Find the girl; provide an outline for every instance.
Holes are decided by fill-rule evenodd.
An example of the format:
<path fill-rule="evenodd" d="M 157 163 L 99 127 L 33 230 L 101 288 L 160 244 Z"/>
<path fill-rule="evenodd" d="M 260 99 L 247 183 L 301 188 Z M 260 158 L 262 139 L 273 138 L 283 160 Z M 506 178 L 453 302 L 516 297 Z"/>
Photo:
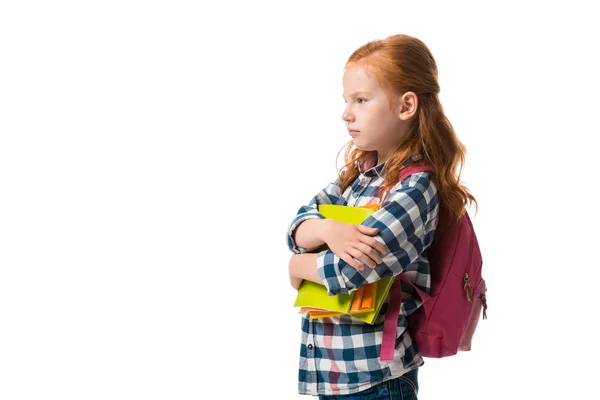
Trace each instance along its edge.
<path fill-rule="evenodd" d="M 294 253 L 289 264 L 290 282 L 296 290 L 304 279 L 323 284 L 331 295 L 352 292 L 361 286 L 404 271 L 413 283 L 428 293 L 430 288 L 430 272 L 427 252 L 437 226 L 440 204 L 455 221 L 475 199 L 459 179 L 465 157 L 465 150 L 444 113 L 438 97 L 437 64 L 424 42 L 406 35 L 395 35 L 382 40 L 369 42 L 355 51 L 346 63 L 343 79 L 343 95 L 347 105 L 342 115 L 351 139 L 345 153 L 345 164 L 336 181 L 328 185 L 297 213 L 288 230 L 288 246 Z M 373 326 L 347 315 L 311 320 L 307 314 L 303 315 L 299 373 L 299 393 L 319 395 L 321 399 L 343 398 L 348 399 L 403 398 L 416 400 L 418 368 L 424 363 L 407 330 L 406 317 L 421 306 L 421 300 L 409 285 L 402 284 L 402 309 L 397 323 L 394 359 L 386 362 L 379 357 L 385 313 L 389 302 L 389 296 Z M 317 210 L 319 203 L 359 206 L 381 202 L 381 207 L 359 227 L 324 218 Z M 415 173 L 398 182 L 400 170 L 419 159 L 433 167 L 434 172 Z M 330 249 L 316 253 L 309 252 L 326 243 Z"/>

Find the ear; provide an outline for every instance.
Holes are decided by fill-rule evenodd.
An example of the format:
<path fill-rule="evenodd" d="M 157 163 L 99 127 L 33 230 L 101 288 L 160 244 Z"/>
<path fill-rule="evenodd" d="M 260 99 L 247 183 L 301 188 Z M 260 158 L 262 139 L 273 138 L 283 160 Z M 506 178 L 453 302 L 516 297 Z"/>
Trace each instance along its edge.
<path fill-rule="evenodd" d="M 401 120 L 406 121 L 412 118 L 416 114 L 418 107 L 418 99 L 417 95 L 413 92 L 409 91 L 404 94 L 399 100 L 398 109 L 398 115 Z"/>

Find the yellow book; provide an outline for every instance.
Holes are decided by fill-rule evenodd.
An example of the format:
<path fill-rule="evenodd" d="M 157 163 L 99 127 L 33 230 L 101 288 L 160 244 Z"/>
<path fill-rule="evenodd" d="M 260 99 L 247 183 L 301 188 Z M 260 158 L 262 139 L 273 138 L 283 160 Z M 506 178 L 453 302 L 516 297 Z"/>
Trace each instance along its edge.
<path fill-rule="evenodd" d="M 294 306 L 301 307 L 299 312 L 309 312 L 311 319 L 348 314 L 370 324 L 374 322 L 391 287 L 394 277 L 387 277 L 375 282 L 364 286 L 349 294 L 329 295 L 325 286 L 305 279 L 300 286 Z M 319 211 L 325 218 L 334 219 L 341 222 L 359 225 L 379 208 L 379 205 L 373 205 L 358 207 L 325 204 L 317 206 Z"/>

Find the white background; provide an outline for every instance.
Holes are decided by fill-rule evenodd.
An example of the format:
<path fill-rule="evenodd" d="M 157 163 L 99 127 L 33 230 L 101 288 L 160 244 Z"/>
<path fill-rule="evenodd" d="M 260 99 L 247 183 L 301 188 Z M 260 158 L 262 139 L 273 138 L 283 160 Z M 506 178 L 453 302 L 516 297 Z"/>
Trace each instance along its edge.
<path fill-rule="evenodd" d="M 297 363 L 301 320 L 292 305 L 295 295 L 287 280 L 286 228 L 300 206 L 335 176 L 336 155 L 348 138 L 342 122 L 342 69 L 349 55 L 361 44 L 397 33 L 414 35 L 427 43 L 438 63 L 442 105 L 469 152 L 462 179 L 479 200 L 479 213 L 472 215 L 484 257 L 484 275 L 488 282 L 489 320 L 480 322 L 472 352 L 441 360 L 427 360 L 420 374 L 420 399 L 599 398 L 596 380 L 598 353 L 597 332 L 590 327 L 598 312 L 597 158 L 599 69 L 597 16 L 586 2 L 365 2 L 343 1 L 264 2 L 122 1 L 1 2 L 0 9 L 0 399 L 195 399 L 228 398 L 297 399 Z"/>

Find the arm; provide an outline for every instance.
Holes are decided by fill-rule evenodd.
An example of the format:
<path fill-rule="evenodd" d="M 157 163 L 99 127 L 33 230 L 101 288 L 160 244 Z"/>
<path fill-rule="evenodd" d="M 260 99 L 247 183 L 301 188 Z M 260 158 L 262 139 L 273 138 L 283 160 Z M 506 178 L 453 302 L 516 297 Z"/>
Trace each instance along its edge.
<path fill-rule="evenodd" d="M 374 267 L 375 263 L 381 262 L 380 255 L 386 253 L 387 249 L 379 242 L 372 238 L 379 232 L 377 228 L 347 224 L 324 218 L 317 208 L 321 204 L 346 204 L 345 199 L 341 197 L 339 184 L 331 183 L 311 200 L 308 206 L 302 206 L 288 230 L 288 246 L 293 253 L 300 254 L 310 252 L 325 244 L 337 255 L 351 265 L 360 270 L 364 269 L 363 264 Z"/>
<path fill-rule="evenodd" d="M 341 198 L 341 188 L 337 183 L 332 182 L 311 199 L 308 206 L 302 206 L 298 211 L 296 216 L 288 228 L 287 237 L 288 248 L 294 253 L 299 254 L 305 253 L 318 247 L 325 243 L 321 236 L 321 224 L 324 220 L 323 215 L 318 212 L 317 207 L 320 204 L 345 204 L 345 200 Z M 303 226 L 301 231 L 298 227 Z"/>
<path fill-rule="evenodd" d="M 293 235 L 293 240 L 295 240 L 296 246 L 310 250 L 312 250 L 326 243 L 325 236 L 324 234 L 327 229 L 328 220 L 320 218 L 311 218 L 303 221 L 297 226 Z"/>
<path fill-rule="evenodd" d="M 308 253 L 304 254 L 296 254 L 291 257 L 289 265 L 290 284 L 297 290 L 304 279 L 318 283 L 322 285 L 323 283 L 317 272 L 317 253 Z"/>
<path fill-rule="evenodd" d="M 317 254 L 308 252 L 326 244 L 337 254 L 348 263 L 359 270 L 363 270 L 365 264 L 373 268 L 381 259 L 381 255 L 387 252 L 386 247 L 372 237 L 378 233 L 377 228 L 347 224 L 325 218 L 317 210 L 318 204 L 339 204 L 341 199 L 345 205 L 345 199 L 341 198 L 340 188 L 337 183 L 331 183 L 312 199 L 308 206 L 302 206 L 288 230 L 288 245 L 291 251 L 297 253 L 291 257 L 289 266 L 290 284 L 297 289 L 304 278 L 323 285 L 323 283 L 317 272 Z"/>
<path fill-rule="evenodd" d="M 389 251 L 374 268 L 364 268 L 361 272 L 335 255 L 331 250 L 321 251 L 317 257 L 317 271 L 322 282 L 327 288 L 330 295 L 350 292 L 365 284 L 371 283 L 387 276 L 394 276 L 404 271 L 406 267 L 415 262 L 430 245 L 437 224 L 438 206 L 439 199 L 435 185 L 430 181 L 428 173 L 420 173 L 412 175 L 408 183 L 403 186 L 399 183 L 390 193 L 387 200 L 382 207 L 366 220 L 362 225 L 379 229 L 380 234 L 374 238 L 386 245 Z"/>

